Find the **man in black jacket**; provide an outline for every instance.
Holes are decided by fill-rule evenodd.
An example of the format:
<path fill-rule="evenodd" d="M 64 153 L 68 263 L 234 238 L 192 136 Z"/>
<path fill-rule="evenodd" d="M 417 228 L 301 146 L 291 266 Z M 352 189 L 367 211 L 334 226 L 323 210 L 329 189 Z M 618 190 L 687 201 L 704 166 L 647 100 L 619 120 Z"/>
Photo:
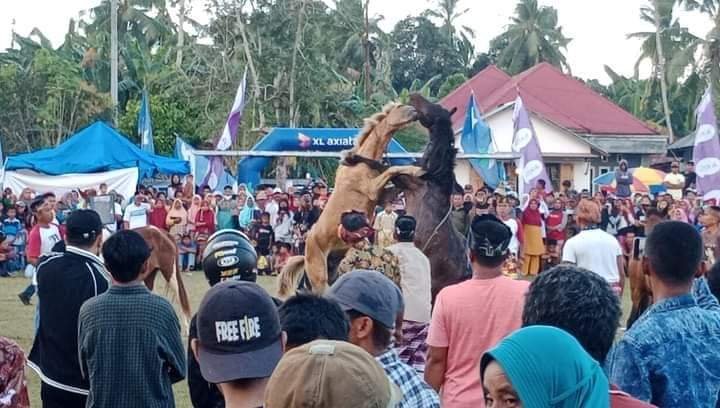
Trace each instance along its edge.
<path fill-rule="evenodd" d="M 92 210 L 76 210 L 67 218 L 66 252 L 49 254 L 40 258 L 37 267 L 38 293 L 42 300 L 39 307 L 39 317 L 40 323 L 27 364 L 36 371 L 42 380 L 41 393 L 44 408 L 61 407 L 65 408 L 84 407 L 88 393 L 88 382 L 83 379 L 79 365 L 78 352 L 78 318 L 80 307 L 85 301 L 106 291 L 109 285 L 109 277 L 98 255 L 102 244 L 102 223 L 98 214 Z"/>

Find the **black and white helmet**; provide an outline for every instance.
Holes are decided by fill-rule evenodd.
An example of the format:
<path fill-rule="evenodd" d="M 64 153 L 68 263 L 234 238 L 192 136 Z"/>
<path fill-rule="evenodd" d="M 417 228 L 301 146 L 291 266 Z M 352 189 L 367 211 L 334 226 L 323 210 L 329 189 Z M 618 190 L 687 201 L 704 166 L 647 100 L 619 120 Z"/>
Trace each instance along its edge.
<path fill-rule="evenodd" d="M 248 237 L 240 231 L 228 229 L 224 229 L 216 232 L 210 236 L 202 255 L 202 268 L 211 286 L 229 279 L 236 279 L 250 281 L 255 281 L 256 277 L 255 267 L 257 262 L 257 254 Z"/>

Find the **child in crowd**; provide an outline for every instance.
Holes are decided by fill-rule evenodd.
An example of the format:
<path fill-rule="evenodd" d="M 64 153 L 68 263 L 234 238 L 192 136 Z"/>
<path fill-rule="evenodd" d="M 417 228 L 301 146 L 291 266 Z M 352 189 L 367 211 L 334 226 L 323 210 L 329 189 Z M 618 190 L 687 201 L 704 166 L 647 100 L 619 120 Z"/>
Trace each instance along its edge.
<path fill-rule="evenodd" d="M 278 242 L 276 245 L 276 249 L 275 253 L 273 257 L 273 274 L 276 275 L 280 272 L 287 262 L 291 255 L 292 247 L 291 243 L 283 242 Z"/>
<path fill-rule="evenodd" d="M 17 217 L 17 211 L 15 207 L 9 207 L 7 210 L 7 217 L 3 220 L 1 229 L 5 236 L 5 241 L 8 245 L 11 255 L 7 258 L 6 269 L 7 273 L 21 270 L 25 268 L 24 255 L 26 239 L 26 232 L 23 224 Z"/>
<path fill-rule="evenodd" d="M 196 260 L 197 244 L 191 239 L 190 235 L 186 234 L 182 236 L 181 240 L 178 245 L 178 254 L 182 272 L 188 272 L 195 269 Z"/>
<path fill-rule="evenodd" d="M 258 257 L 258 275 L 270 274 L 272 270 L 272 265 L 270 257 L 272 248 L 275 240 L 273 227 L 270 224 L 270 214 L 267 212 L 262 212 L 260 223 L 254 226 L 251 233 L 251 239 L 254 241 L 256 250 Z"/>

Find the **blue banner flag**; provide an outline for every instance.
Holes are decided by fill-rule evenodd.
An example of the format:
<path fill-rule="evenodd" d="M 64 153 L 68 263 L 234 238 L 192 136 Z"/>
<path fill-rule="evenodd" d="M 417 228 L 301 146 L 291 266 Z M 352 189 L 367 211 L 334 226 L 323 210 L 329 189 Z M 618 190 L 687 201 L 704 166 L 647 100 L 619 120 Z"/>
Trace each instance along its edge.
<path fill-rule="evenodd" d="M 146 88 L 143 91 L 140 109 L 138 115 L 138 132 L 140 139 L 140 146 L 142 150 L 152 154 L 155 153 L 153 137 L 152 122 L 149 105 L 149 100 Z"/>
<path fill-rule="evenodd" d="M 482 120 L 473 95 L 471 94 L 466 112 L 466 116 L 463 129 L 461 136 L 461 145 L 465 153 L 495 153 L 495 146 L 492 140 L 491 130 L 487 124 Z M 504 181 L 505 175 L 503 166 L 494 159 L 470 159 L 469 161 L 474 170 L 482 177 L 486 185 L 492 188 L 496 188 L 500 182 Z"/>

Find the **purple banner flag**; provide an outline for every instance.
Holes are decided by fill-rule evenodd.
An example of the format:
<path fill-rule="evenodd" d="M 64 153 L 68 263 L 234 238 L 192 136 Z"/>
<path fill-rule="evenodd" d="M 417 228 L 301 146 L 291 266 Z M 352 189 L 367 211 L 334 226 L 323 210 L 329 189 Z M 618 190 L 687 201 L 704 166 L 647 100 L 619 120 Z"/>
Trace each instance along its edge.
<path fill-rule="evenodd" d="M 716 204 L 720 204 L 720 141 L 718 137 L 718 127 L 712 95 L 711 85 L 709 86 L 702 98 L 696 110 L 697 126 L 695 133 L 693 156 L 697 178 L 697 190 L 704 200 L 715 200 Z"/>
<path fill-rule="evenodd" d="M 247 68 L 246 68 L 241 82 L 237 90 L 235 98 L 230 112 L 222 133 L 216 144 L 216 150 L 227 150 L 235 143 L 237 136 L 237 132 L 241 122 L 246 101 Z M 224 159 L 220 156 L 213 156 L 209 158 L 210 162 L 208 167 L 208 171 L 203 180 L 202 185 L 206 185 L 214 190 L 218 188 L 217 184 L 224 172 Z"/>
<path fill-rule="evenodd" d="M 520 154 L 520 158 L 517 161 L 517 166 L 519 178 L 518 185 L 519 195 L 527 194 L 535 187 L 538 180 L 545 180 L 545 192 L 552 192 L 552 187 L 542 157 L 534 128 L 531 122 L 529 114 L 519 94 L 516 100 L 513 114 L 514 130 L 514 137 L 512 145 L 512 151 Z"/>

